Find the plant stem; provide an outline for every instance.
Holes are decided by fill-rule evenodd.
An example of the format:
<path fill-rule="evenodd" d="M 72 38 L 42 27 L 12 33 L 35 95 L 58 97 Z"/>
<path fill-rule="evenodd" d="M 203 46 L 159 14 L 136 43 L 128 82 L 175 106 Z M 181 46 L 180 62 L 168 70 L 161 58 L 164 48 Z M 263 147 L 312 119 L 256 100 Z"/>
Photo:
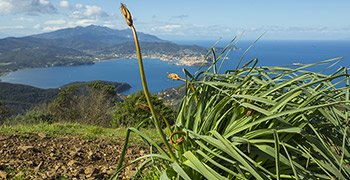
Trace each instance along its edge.
<path fill-rule="evenodd" d="M 171 157 L 174 161 L 178 162 L 178 161 L 174 153 L 171 148 L 169 143 L 166 139 L 166 137 L 161 127 L 158 119 L 154 109 L 152 103 L 150 99 L 149 91 L 147 86 L 145 74 L 143 66 L 143 63 L 141 53 L 138 39 L 136 31 L 133 25 L 129 26 L 131 27 L 133 34 L 135 42 L 137 53 L 139 65 L 140 73 L 143 87 L 145 96 L 150 109 L 152 115 L 154 120 L 154 122 L 159 134 L 160 135 L 163 142 L 166 146 Z"/>

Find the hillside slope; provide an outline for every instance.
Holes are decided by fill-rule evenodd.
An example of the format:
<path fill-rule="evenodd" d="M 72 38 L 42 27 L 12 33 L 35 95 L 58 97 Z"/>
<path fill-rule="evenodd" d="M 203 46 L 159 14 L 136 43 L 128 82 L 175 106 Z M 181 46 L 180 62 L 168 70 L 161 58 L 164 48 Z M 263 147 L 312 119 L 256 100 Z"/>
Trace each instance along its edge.
<path fill-rule="evenodd" d="M 13 113 L 20 113 L 24 111 L 42 103 L 48 103 L 55 99 L 60 91 L 69 87 L 73 85 L 77 85 L 79 89 L 80 89 L 84 92 L 86 88 L 86 84 L 90 82 L 76 82 L 70 83 L 59 88 L 49 89 L 42 89 L 27 85 L 7 83 L 5 82 L 0 82 L 0 100 L 5 106 L 8 109 Z M 113 85 L 119 94 L 120 93 L 131 88 L 130 84 L 124 83 L 113 82 L 105 81 L 100 81 L 105 85 Z"/>

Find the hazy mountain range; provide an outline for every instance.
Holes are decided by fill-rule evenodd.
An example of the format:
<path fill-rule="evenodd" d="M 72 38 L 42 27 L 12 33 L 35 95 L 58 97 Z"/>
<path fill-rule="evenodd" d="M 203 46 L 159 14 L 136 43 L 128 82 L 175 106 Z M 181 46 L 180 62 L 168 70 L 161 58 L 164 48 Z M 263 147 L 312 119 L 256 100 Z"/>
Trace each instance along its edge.
<path fill-rule="evenodd" d="M 76 65 L 91 64 L 96 61 L 120 58 L 132 58 L 135 54 L 135 48 L 132 42 L 133 38 L 131 30 L 117 30 L 106 27 L 92 25 L 85 27 L 79 27 L 63 29 L 51 32 L 23 37 L 9 37 L 0 39 L 0 74 L 2 74 L 20 69 L 26 68 L 45 67 L 67 65 Z M 144 48 L 142 49 L 144 54 L 150 56 L 154 55 L 181 56 L 203 54 L 207 52 L 206 48 L 197 46 L 179 45 L 159 38 L 155 36 L 139 32 L 138 35 L 141 44 Z"/>
<path fill-rule="evenodd" d="M 69 28 L 41 34 L 33 35 L 30 37 L 46 39 L 50 39 L 81 40 L 101 42 L 108 44 L 120 44 L 124 42 L 133 41 L 133 35 L 131 29 L 120 30 L 112 29 L 107 27 L 92 25 L 85 27 L 78 26 L 74 28 Z M 140 32 L 138 32 L 139 41 L 146 42 L 168 42 L 160 39 L 158 37 Z"/>

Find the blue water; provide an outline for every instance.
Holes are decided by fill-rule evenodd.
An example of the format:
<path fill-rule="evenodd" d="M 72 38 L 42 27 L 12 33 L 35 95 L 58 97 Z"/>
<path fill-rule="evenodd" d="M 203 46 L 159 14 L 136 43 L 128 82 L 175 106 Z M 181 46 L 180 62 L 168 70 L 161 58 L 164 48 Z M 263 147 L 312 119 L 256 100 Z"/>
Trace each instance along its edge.
<path fill-rule="evenodd" d="M 129 83 L 133 87 L 128 91 L 123 92 L 123 94 L 129 94 L 143 88 L 142 87 L 139 72 L 137 60 L 121 59 L 99 62 L 93 65 L 52 67 L 28 69 L 13 72 L 5 76 L 0 77 L 1 80 L 5 82 L 30 85 L 41 88 L 56 88 L 68 83 L 78 81 L 82 81 L 103 80 Z M 350 41 L 286 41 L 260 40 L 247 52 L 243 59 L 243 64 L 254 58 L 259 58 L 258 66 L 277 66 L 290 65 L 293 63 L 300 63 L 304 64 L 320 62 L 321 61 L 338 57 L 346 57 L 329 71 L 333 71 L 342 66 L 350 67 Z M 154 93 L 159 92 L 164 89 L 177 86 L 183 84 L 183 82 L 172 81 L 167 78 L 167 73 L 176 73 L 184 77 L 181 69 L 185 68 L 192 73 L 196 71 L 199 67 L 190 67 L 169 65 L 168 62 L 164 62 L 157 59 L 144 59 L 144 65 L 149 88 Z M 229 69 L 235 69 L 238 61 L 244 52 L 254 41 L 241 41 L 236 45 L 243 50 L 233 51 L 229 54 L 229 60 L 225 61 L 222 72 Z M 180 44 L 195 44 L 209 47 L 215 43 L 214 41 L 200 41 L 192 42 L 176 42 Z M 316 66 L 308 70 L 316 71 L 320 71 L 331 64 Z M 217 45 L 222 47 L 228 43 L 223 41 Z"/>

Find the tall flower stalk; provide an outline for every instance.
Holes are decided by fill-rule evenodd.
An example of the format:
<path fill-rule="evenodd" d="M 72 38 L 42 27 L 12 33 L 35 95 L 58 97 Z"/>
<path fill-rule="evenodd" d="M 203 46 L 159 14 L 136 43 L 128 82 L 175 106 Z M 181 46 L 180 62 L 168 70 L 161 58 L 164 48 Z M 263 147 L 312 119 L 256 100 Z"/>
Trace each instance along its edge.
<path fill-rule="evenodd" d="M 121 12 L 127 24 L 132 30 L 135 42 L 135 44 L 137 52 L 139 66 L 142 84 L 143 86 L 145 96 L 154 121 L 154 123 L 162 140 L 166 147 L 169 153 L 171 158 L 175 161 L 177 161 L 177 159 L 173 151 L 172 150 L 170 145 L 166 138 L 166 137 L 160 125 L 158 118 L 151 101 L 150 99 L 150 95 L 147 84 L 144 70 L 141 52 L 139 43 L 135 27 L 133 26 L 133 22 L 132 17 L 129 11 L 123 3 L 121 3 Z M 122 161 L 123 157 L 124 154 L 121 155 L 121 160 L 119 161 Z M 121 162 L 120 165 L 121 167 Z"/>

